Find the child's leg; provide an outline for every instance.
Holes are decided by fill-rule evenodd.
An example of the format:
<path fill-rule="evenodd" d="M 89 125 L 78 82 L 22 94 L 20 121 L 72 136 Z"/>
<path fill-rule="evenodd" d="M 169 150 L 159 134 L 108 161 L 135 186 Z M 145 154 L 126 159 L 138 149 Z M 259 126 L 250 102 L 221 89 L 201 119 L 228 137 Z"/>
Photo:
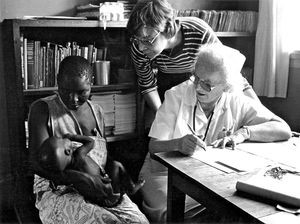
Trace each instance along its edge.
<path fill-rule="evenodd" d="M 107 163 L 106 167 L 106 171 L 112 181 L 112 183 L 113 189 L 115 193 L 119 192 L 131 194 L 135 194 L 144 184 L 145 182 L 144 180 L 140 180 L 135 183 L 133 181 L 130 176 L 127 172 L 125 168 L 120 162 L 111 160 Z"/>
<path fill-rule="evenodd" d="M 111 159 L 107 160 L 107 163 L 105 168 L 106 172 L 111 180 L 111 185 L 112 183 L 113 190 L 115 193 L 119 193 L 121 192 L 120 185 L 121 184 L 120 181 L 120 163 L 116 161 L 110 160 Z"/>
<path fill-rule="evenodd" d="M 120 173 L 121 185 L 124 191 L 129 194 L 132 195 L 134 194 L 144 185 L 145 181 L 146 180 L 138 180 L 135 184 L 133 181 L 131 177 L 127 172 L 123 166 L 123 170 L 121 167 L 120 169 Z"/>

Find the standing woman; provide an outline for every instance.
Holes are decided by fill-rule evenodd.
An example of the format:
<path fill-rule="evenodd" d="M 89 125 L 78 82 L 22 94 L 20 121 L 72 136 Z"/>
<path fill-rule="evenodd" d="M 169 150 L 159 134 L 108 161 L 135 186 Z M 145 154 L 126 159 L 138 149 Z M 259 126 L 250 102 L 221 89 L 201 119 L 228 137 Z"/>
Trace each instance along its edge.
<path fill-rule="evenodd" d="M 131 55 L 138 77 L 138 83 L 142 93 L 149 107 L 156 113 L 164 98 L 164 92 L 174 86 L 186 80 L 190 77 L 199 48 L 204 44 L 220 42 L 213 30 L 208 24 L 199 18 L 195 17 L 176 17 L 176 12 L 166 0 L 139 0 L 132 12 L 127 25 L 128 32 L 131 42 Z M 243 86 L 244 94 L 258 100 L 257 96 L 245 78 Z"/>

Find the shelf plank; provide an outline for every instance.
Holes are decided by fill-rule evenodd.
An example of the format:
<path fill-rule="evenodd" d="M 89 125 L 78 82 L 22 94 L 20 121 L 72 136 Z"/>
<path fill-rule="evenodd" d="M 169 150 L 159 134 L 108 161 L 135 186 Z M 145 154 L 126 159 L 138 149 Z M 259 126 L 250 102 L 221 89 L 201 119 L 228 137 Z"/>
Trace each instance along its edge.
<path fill-rule="evenodd" d="M 106 136 L 107 143 L 108 142 L 114 142 L 119 141 L 132 139 L 137 138 L 138 134 L 137 136 L 137 133 L 129 133 L 125 134 L 112 136 Z"/>
<path fill-rule="evenodd" d="M 13 19 L 14 23 L 18 26 L 23 27 L 100 27 L 104 28 L 104 24 L 103 21 L 97 20 L 71 20 L 51 19 L 29 19 L 23 20 L 25 19 Z M 126 28 L 127 23 L 128 19 L 123 21 L 107 21 L 106 27 L 109 28 Z"/>
<path fill-rule="evenodd" d="M 122 83 L 120 84 L 101 85 L 97 85 L 99 86 L 93 85 L 92 88 L 92 93 L 97 92 L 114 91 L 131 90 L 136 90 L 136 86 L 135 83 Z"/>
<path fill-rule="evenodd" d="M 135 90 L 136 88 L 135 84 L 133 83 L 124 83 L 120 84 L 115 84 L 105 85 L 95 86 L 97 85 L 92 86 L 92 93 L 101 92 L 121 91 L 128 90 Z M 46 95 L 53 94 L 56 90 L 57 92 L 57 87 L 43 87 L 45 88 L 33 89 L 28 89 L 23 91 L 23 92 L 25 96 L 40 95 Z"/>
<path fill-rule="evenodd" d="M 216 32 L 216 35 L 219 37 L 255 37 L 255 33 L 247 32 Z"/>

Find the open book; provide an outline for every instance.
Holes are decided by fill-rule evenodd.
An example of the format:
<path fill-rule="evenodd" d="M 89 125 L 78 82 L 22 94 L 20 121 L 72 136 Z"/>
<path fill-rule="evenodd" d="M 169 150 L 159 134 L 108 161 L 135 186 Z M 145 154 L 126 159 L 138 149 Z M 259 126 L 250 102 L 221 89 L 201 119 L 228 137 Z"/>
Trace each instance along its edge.
<path fill-rule="evenodd" d="M 287 169 L 280 166 L 268 166 L 255 174 L 246 180 L 241 180 L 237 181 L 236 188 L 237 190 L 249 193 L 271 199 L 280 202 L 294 206 L 300 207 L 300 172 L 287 168 Z"/>

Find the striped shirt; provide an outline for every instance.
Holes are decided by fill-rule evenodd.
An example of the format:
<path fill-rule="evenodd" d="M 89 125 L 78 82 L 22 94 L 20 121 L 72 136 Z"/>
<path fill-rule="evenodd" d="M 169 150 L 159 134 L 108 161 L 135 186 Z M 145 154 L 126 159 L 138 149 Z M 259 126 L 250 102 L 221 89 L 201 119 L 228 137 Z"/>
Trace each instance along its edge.
<path fill-rule="evenodd" d="M 158 70 L 163 73 L 168 74 L 175 74 L 192 72 L 199 48 L 204 44 L 208 43 L 219 42 L 219 40 L 214 32 L 210 26 L 204 21 L 196 17 L 178 17 L 179 22 L 183 38 L 181 45 L 170 51 L 165 50 L 159 55 L 155 58 L 151 60 L 144 54 L 140 51 L 139 51 L 138 47 L 132 44 L 131 49 L 131 54 L 133 62 L 135 66 L 138 78 L 138 83 L 141 89 L 141 93 L 144 94 L 152 91 L 157 88 L 157 80 L 155 76 L 155 72 L 153 70 L 153 64 L 155 63 Z"/>

